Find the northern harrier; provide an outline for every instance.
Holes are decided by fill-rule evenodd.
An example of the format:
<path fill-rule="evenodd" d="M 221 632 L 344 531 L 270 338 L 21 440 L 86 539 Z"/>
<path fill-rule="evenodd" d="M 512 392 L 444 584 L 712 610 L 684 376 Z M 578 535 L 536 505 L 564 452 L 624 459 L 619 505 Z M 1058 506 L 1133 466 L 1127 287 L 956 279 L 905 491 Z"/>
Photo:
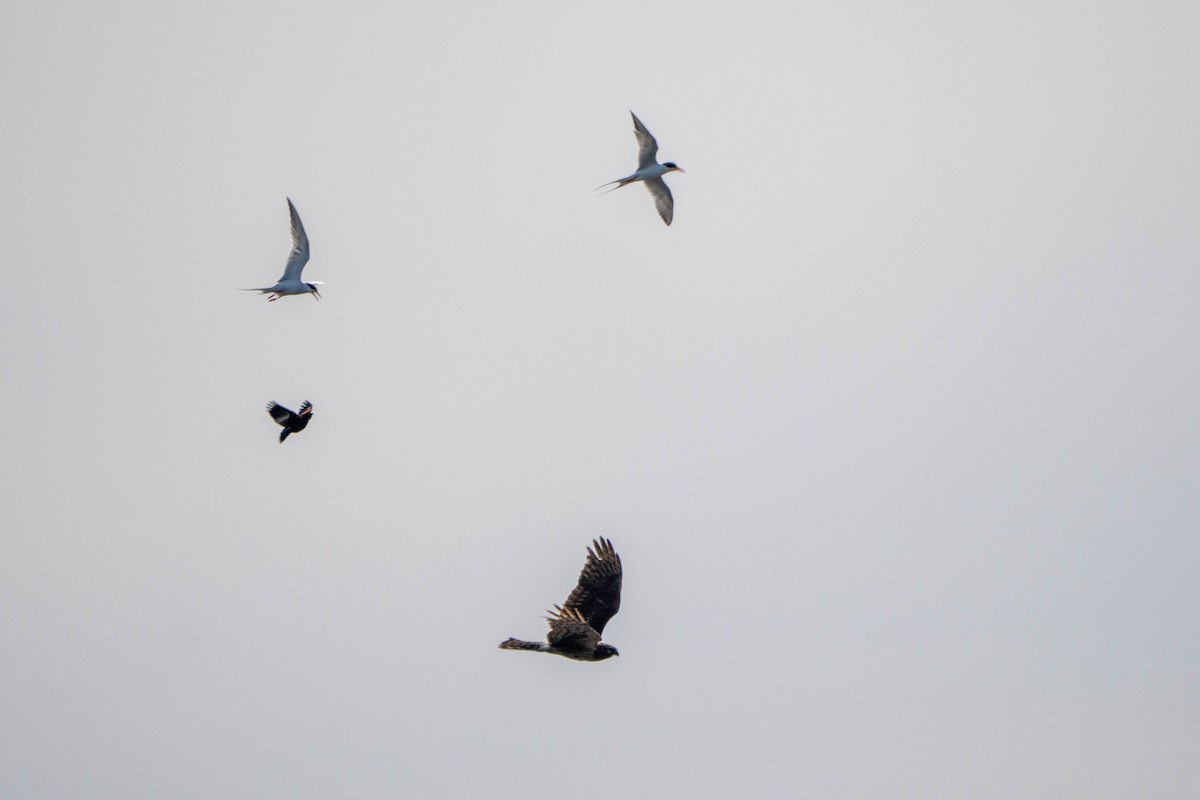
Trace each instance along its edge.
<path fill-rule="evenodd" d="M 502 649 L 546 652 L 581 661 L 597 661 L 620 655 L 615 647 L 600 643 L 601 635 L 606 624 L 619 610 L 622 579 L 622 565 L 619 557 L 608 540 L 600 537 L 588 550 L 588 555 L 577 585 L 565 602 L 547 617 L 550 629 L 545 643 L 529 642 L 510 638 L 498 645 Z"/>
<path fill-rule="evenodd" d="M 639 148 L 639 157 L 637 170 L 628 176 L 598 187 L 597 189 L 616 183 L 614 190 L 635 182 L 643 182 L 653 198 L 658 212 L 668 227 L 673 219 L 673 197 L 662 176 L 674 171 L 685 172 L 673 162 L 657 163 L 658 145 L 654 137 L 636 116 L 630 111 L 633 120 L 635 133 Z"/>
<path fill-rule="evenodd" d="M 324 282 L 317 281 L 306 283 L 300 280 L 302 272 L 310 256 L 309 241 L 297 211 L 289 197 L 287 200 L 290 216 L 292 247 L 286 265 L 284 273 L 273 286 L 243 290 L 270 294 L 269 301 L 274 301 L 285 295 L 300 295 L 311 293 L 315 299 L 320 300 L 319 288 Z"/>
<path fill-rule="evenodd" d="M 279 440 L 280 444 L 292 433 L 298 433 L 306 427 L 312 416 L 312 404 L 306 400 L 300 407 L 298 414 L 272 401 L 266 407 L 271 416 L 283 429 L 280 434 Z"/>

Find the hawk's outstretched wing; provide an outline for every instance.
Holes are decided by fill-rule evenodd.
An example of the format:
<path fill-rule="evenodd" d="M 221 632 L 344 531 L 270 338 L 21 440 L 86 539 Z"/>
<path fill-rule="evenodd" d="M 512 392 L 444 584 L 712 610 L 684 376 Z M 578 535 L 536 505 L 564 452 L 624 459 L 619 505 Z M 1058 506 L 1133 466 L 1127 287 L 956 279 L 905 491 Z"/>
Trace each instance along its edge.
<path fill-rule="evenodd" d="M 577 610 L 599 637 L 607 623 L 619 610 L 622 579 L 622 565 L 619 557 L 608 540 L 600 537 L 588 550 L 588 556 L 576 587 L 569 596 L 564 605 L 568 610 Z"/>
<path fill-rule="evenodd" d="M 556 606 L 554 612 L 547 612 L 552 615 L 546 618 L 550 627 L 547 640 L 551 646 L 561 649 L 587 653 L 594 651 L 601 638 L 600 634 L 590 625 L 578 610 L 569 606 L 565 608 Z"/>
<path fill-rule="evenodd" d="M 272 418 L 281 426 L 287 426 L 295 419 L 296 415 L 290 410 L 274 402 L 268 404 L 267 409 Z"/>
<path fill-rule="evenodd" d="M 301 404 L 298 414 L 299 416 L 303 416 L 311 413 L 312 406 L 311 402 L 306 400 Z"/>

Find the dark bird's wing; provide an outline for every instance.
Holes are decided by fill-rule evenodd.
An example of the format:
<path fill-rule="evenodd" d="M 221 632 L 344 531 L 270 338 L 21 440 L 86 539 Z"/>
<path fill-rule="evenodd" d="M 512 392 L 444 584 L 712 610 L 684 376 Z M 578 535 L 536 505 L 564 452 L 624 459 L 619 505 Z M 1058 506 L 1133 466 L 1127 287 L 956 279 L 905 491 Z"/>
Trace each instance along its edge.
<path fill-rule="evenodd" d="M 306 400 L 302 404 L 298 412 L 299 416 L 303 416 L 311 414 L 312 408 L 312 403 Z"/>
<path fill-rule="evenodd" d="M 658 212 L 665 223 L 669 226 L 673 218 L 673 196 L 661 176 L 643 181 L 646 187 L 653 197 Z"/>
<path fill-rule="evenodd" d="M 287 199 L 290 216 L 292 246 L 281 282 L 288 281 L 299 281 L 303 269 L 310 257 L 310 250 L 307 236 L 295 206 L 290 199 Z"/>
<path fill-rule="evenodd" d="M 601 639 L 600 633 L 587 622 L 578 610 L 569 606 L 565 608 L 555 606 L 556 610 L 547 618 L 550 628 L 546 641 L 556 648 L 584 653 L 592 653 Z"/>
<path fill-rule="evenodd" d="M 606 623 L 619 611 L 622 580 L 622 565 L 619 557 L 608 540 L 600 537 L 588 550 L 588 556 L 576 587 L 569 596 L 564 605 L 567 609 L 576 609 L 598 635 L 602 634 Z"/>
<path fill-rule="evenodd" d="M 631 112 L 636 136 L 639 148 L 638 171 L 656 163 L 658 147 L 656 140 L 640 120 Z"/>
<path fill-rule="evenodd" d="M 272 418 L 280 425 L 287 427 L 295 420 L 296 416 L 292 411 L 274 402 L 267 404 L 267 409 Z"/>

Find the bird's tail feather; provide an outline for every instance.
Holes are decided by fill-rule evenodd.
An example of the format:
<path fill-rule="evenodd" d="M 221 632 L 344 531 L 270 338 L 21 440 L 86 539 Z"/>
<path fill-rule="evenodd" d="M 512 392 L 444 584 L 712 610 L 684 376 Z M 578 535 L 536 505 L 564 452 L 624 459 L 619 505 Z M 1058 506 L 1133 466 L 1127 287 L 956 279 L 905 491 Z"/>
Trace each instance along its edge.
<path fill-rule="evenodd" d="M 606 193 L 614 191 L 634 181 L 630 178 L 624 178 L 616 180 L 601 185 L 595 188 L 593 191 L 597 191 L 608 186 L 614 187 L 602 193 Z"/>
<path fill-rule="evenodd" d="M 238 290 L 242 291 L 246 291 L 264 293 L 274 292 L 274 287 L 256 288 L 243 288 L 237 287 Z"/>
<path fill-rule="evenodd" d="M 499 645 L 500 649 L 540 651 L 548 649 L 546 644 L 518 640 L 514 638 L 509 638 Z"/>
<path fill-rule="evenodd" d="M 284 428 L 280 433 L 279 442 L 283 443 L 292 431 L 288 428 Z"/>

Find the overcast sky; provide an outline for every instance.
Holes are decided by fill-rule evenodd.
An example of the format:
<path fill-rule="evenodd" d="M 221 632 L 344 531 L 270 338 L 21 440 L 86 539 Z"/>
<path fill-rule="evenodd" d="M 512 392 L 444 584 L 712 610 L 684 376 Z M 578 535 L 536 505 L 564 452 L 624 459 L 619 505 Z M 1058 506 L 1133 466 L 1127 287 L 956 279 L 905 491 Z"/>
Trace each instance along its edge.
<path fill-rule="evenodd" d="M 1195 798 L 1200 787 L 1200 425 L 1200 53 L 1195 2 L 839 3 L 425 3 L 22 3 L 7 10 L 0 34 L 4 130 L 0 169 L 3 456 L 0 466 L 0 795 L 6 798 L 1130 798 Z M 604 634 L 622 656 L 596 665 L 496 649 L 503 638 L 544 636 L 543 612 L 572 589 L 592 537 L 610 536 L 625 563 L 624 603 Z M 642 187 L 592 193 L 636 166 L 631 108 L 687 174 L 671 175 L 676 221 L 664 227 Z M 294 199 L 313 245 L 305 279 L 326 281 L 323 302 L 237 293 L 278 278 L 289 247 L 285 196 Z M 314 402 L 313 424 L 281 446 L 264 404 Z"/>

